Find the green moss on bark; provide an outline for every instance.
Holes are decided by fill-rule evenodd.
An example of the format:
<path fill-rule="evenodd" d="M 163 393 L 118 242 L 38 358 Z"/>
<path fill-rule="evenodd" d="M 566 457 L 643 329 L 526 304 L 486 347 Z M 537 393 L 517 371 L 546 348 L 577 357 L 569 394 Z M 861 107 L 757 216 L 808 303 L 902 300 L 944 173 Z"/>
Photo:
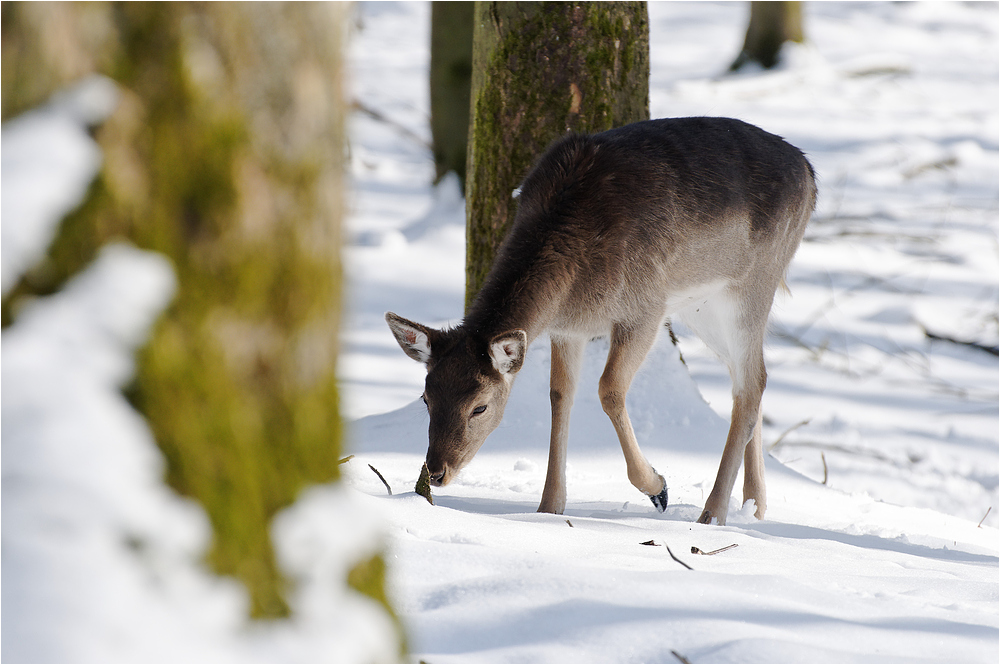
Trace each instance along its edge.
<path fill-rule="evenodd" d="M 481 287 L 497 249 L 514 218 L 517 205 L 511 194 L 549 143 L 568 132 L 592 133 L 648 118 L 648 19 L 644 2 L 548 3 L 516 2 L 477 2 L 474 40 L 472 110 L 466 191 L 467 213 L 466 309 Z"/>

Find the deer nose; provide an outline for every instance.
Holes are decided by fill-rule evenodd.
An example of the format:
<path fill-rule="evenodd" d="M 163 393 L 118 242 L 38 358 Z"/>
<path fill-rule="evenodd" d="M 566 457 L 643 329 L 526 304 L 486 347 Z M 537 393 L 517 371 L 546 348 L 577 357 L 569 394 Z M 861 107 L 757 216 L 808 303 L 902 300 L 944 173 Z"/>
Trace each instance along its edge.
<path fill-rule="evenodd" d="M 435 486 L 441 487 L 447 471 L 443 470 L 435 473 L 430 473 L 429 476 L 430 483 Z"/>

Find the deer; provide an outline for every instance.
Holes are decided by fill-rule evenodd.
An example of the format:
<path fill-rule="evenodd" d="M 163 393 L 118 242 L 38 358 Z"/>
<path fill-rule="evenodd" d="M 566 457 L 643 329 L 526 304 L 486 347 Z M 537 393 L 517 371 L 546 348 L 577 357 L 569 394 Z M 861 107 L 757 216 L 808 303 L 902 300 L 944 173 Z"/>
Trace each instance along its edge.
<path fill-rule="evenodd" d="M 816 204 L 816 173 L 803 153 L 780 137 L 734 118 L 693 117 L 646 120 L 590 135 L 569 134 L 555 141 L 533 165 L 519 188 L 516 215 L 481 288 L 458 326 L 438 330 L 387 312 L 386 322 L 405 355 L 427 366 L 423 398 L 429 414 L 427 472 L 432 486 L 445 486 L 467 465 L 502 419 L 513 382 L 534 339 L 547 332 L 551 344 L 550 381 L 551 427 L 546 474 L 538 512 L 562 514 L 567 502 L 566 461 L 570 415 L 585 346 L 593 338 L 608 336 L 611 347 L 598 386 L 600 403 L 614 426 L 626 463 L 627 478 L 662 514 L 667 506 L 667 483 L 640 451 L 626 408 L 626 394 L 657 335 L 675 317 L 702 339 L 727 367 L 733 385 L 731 420 L 716 478 L 697 522 L 724 525 L 739 469 L 744 464 L 743 500 L 754 500 L 756 518 L 763 519 L 766 508 L 761 401 L 766 382 L 763 348 L 770 310 Z"/>

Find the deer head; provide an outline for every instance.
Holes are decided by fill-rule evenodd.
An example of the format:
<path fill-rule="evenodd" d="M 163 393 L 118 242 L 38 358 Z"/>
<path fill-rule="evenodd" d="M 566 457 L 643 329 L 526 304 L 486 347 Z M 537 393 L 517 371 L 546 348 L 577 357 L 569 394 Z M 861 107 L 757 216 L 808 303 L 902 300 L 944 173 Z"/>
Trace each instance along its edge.
<path fill-rule="evenodd" d="M 427 367 L 423 399 L 430 415 L 429 444 L 426 459 L 431 484 L 438 486 L 446 485 L 472 459 L 487 437 L 501 422 L 514 377 L 521 367 L 527 346 L 527 336 L 524 330 L 514 330 L 484 339 L 460 327 L 449 330 L 438 330 L 409 321 L 389 311 L 385 318 L 397 341 L 407 355 Z"/>

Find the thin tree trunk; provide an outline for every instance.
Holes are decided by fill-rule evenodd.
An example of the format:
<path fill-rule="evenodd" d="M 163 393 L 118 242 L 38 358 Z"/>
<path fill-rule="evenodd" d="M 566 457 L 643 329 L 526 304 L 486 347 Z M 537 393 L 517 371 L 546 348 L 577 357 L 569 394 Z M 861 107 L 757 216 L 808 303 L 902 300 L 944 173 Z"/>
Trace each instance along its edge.
<path fill-rule="evenodd" d="M 752 1 L 751 5 L 750 16 L 743 49 L 737 58 L 730 67 L 730 71 L 735 71 L 750 63 L 755 63 L 768 70 L 777 65 L 781 48 L 785 42 L 803 43 L 805 39 L 803 27 L 801 2 L 795 1 Z"/>
<path fill-rule="evenodd" d="M 474 2 L 432 2 L 431 8 L 430 89 L 431 123 L 437 181 L 449 171 L 456 172 L 464 189 L 466 173 L 466 160 L 469 118 L 469 102 L 471 85 Z"/>
<path fill-rule="evenodd" d="M 568 132 L 593 133 L 648 118 L 649 45 L 647 8 L 644 2 L 477 2 L 474 29 L 473 72 L 466 197 L 467 222 L 466 307 L 472 302 L 490 268 L 496 250 L 514 218 L 517 206 L 512 194 L 534 162 L 551 142 Z"/>

